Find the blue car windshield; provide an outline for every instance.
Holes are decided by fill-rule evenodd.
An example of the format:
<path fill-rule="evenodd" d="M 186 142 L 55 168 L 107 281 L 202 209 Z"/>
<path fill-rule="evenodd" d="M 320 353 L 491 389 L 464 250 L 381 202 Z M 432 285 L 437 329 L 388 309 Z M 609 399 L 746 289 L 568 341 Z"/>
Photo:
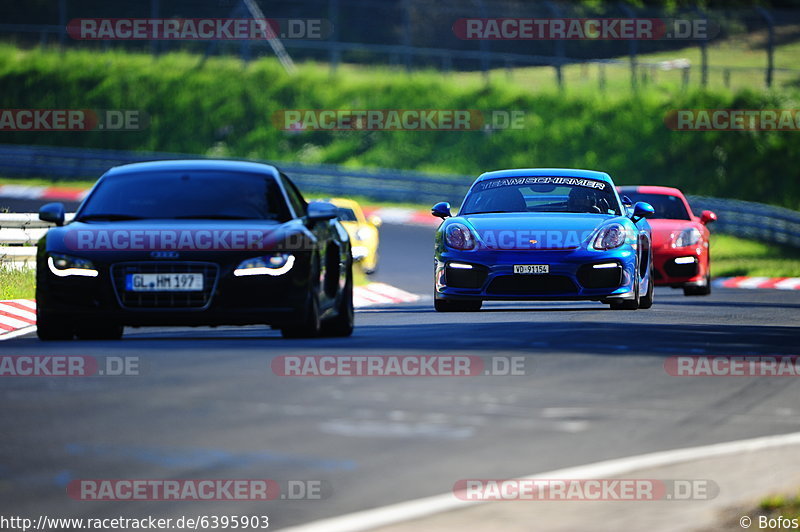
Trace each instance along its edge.
<path fill-rule="evenodd" d="M 170 219 L 257 219 L 284 222 L 291 218 L 285 199 L 276 180 L 272 176 L 237 172 L 193 171 L 156 171 L 111 176 L 103 180 L 93 192 L 77 216 L 79 220 Z"/>
<path fill-rule="evenodd" d="M 571 177 L 515 177 L 511 178 L 499 178 L 481 181 L 475 184 L 466 198 L 460 214 L 543 212 L 578 213 L 620 215 L 620 207 L 612 187 L 609 183 L 597 180 Z"/>

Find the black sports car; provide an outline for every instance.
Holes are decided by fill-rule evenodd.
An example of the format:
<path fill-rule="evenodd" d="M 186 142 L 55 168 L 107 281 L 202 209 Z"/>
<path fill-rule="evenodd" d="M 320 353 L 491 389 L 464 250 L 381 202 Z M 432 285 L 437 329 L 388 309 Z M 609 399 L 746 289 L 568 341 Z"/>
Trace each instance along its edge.
<path fill-rule="evenodd" d="M 38 335 L 41 340 L 121 338 L 124 326 L 268 324 L 281 330 L 284 337 L 349 336 L 353 331 L 352 262 L 348 233 L 336 219 L 337 208 L 322 201 L 308 204 L 290 179 L 273 166 L 246 162 L 211 160 L 184 160 L 129 164 L 108 170 L 97 182 L 75 214 L 74 219 L 65 225 L 64 205 L 55 202 L 41 207 L 39 218 L 57 224 L 38 243 L 36 298 Z"/>

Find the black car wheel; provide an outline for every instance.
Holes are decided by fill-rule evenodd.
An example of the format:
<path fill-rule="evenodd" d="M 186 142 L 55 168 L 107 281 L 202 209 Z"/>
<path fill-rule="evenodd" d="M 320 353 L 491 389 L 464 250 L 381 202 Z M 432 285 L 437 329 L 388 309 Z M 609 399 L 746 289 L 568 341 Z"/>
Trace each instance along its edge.
<path fill-rule="evenodd" d="M 37 335 L 40 340 L 47 341 L 55 341 L 72 340 L 74 336 L 75 332 L 71 323 L 62 316 L 52 315 L 39 311 L 37 315 Z"/>
<path fill-rule="evenodd" d="M 648 309 L 652 307 L 654 298 L 654 287 L 653 268 L 652 263 L 649 268 L 648 283 L 648 288 L 647 292 L 644 297 L 642 297 L 639 303 L 639 309 Z"/>
<path fill-rule="evenodd" d="M 310 293 L 303 318 L 300 322 L 281 328 L 283 338 L 314 338 L 320 336 L 321 324 L 318 300 L 315 293 Z"/>
<path fill-rule="evenodd" d="M 610 301 L 610 308 L 613 310 L 637 310 L 640 306 L 640 297 L 639 293 L 640 287 L 639 283 L 638 268 L 636 269 L 636 277 L 634 285 L 634 298 L 623 300 L 619 299 Z"/>
<path fill-rule="evenodd" d="M 352 265 L 350 265 L 345 286 L 341 295 L 339 304 L 337 310 L 337 316 L 322 323 L 321 332 L 322 336 L 339 337 L 346 337 L 351 336 L 354 328 L 353 286 Z"/>
<path fill-rule="evenodd" d="M 475 312 L 480 310 L 482 306 L 482 300 L 467 300 L 463 301 L 459 300 L 454 300 L 434 299 L 434 307 L 437 312 Z"/>
<path fill-rule="evenodd" d="M 683 291 L 685 296 L 701 296 L 710 295 L 711 291 L 711 283 L 710 274 L 707 274 L 705 278 L 705 284 L 698 286 L 684 286 Z"/>

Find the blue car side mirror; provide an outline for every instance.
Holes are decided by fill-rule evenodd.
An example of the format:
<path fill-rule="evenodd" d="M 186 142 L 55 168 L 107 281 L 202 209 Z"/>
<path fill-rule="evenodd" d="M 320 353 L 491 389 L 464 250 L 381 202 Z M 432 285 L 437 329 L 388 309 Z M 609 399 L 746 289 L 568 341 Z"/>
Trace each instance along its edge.
<path fill-rule="evenodd" d="M 439 202 L 432 207 L 431 214 L 436 217 L 442 218 L 443 219 L 451 216 L 450 205 L 448 202 Z"/>
<path fill-rule="evenodd" d="M 633 213 L 631 217 L 632 221 L 636 222 L 643 218 L 648 218 L 652 217 L 655 213 L 654 208 L 649 203 L 643 202 L 637 202 L 633 207 Z"/>

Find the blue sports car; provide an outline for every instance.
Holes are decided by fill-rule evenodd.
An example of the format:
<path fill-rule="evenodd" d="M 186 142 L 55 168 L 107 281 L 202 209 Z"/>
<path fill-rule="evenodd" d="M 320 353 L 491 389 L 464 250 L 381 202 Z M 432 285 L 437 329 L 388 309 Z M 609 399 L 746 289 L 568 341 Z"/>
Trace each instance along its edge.
<path fill-rule="evenodd" d="M 601 172 L 570 169 L 514 169 L 483 173 L 471 186 L 456 217 L 451 216 L 450 205 L 445 202 L 434 205 L 432 214 L 443 219 L 435 234 L 434 302 L 436 311 L 478 311 L 484 300 L 594 300 L 609 304 L 612 309 L 651 308 L 653 301 L 653 278 L 650 228 L 646 219 L 653 214 L 653 207 L 641 201 L 626 211 L 609 175 Z"/>

